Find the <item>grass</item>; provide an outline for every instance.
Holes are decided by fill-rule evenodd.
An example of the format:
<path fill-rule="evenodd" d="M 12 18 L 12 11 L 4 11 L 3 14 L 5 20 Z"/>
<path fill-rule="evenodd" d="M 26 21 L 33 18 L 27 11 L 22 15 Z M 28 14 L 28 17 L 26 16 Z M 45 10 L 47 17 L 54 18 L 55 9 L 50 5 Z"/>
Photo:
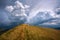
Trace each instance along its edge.
<path fill-rule="evenodd" d="M 8 31 L 1 35 L 0 36 L 0 40 L 60 40 L 60 31 L 48 28 L 41 28 L 36 26 L 32 26 L 25 24 L 21 24 L 23 25 L 20 25 Z"/>

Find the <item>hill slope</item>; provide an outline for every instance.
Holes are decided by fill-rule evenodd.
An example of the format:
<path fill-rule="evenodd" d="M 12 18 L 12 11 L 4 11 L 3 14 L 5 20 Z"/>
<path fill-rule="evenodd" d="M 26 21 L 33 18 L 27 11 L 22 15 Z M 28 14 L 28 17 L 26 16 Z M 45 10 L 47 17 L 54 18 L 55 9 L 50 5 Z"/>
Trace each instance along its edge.
<path fill-rule="evenodd" d="M 43 28 L 32 26 L 24 24 L 22 25 L 20 25 L 12 29 L 1 35 L 0 36 L 0 40 L 60 40 L 59 36 L 60 38 L 60 34 L 58 30 L 51 29 L 47 28 Z"/>

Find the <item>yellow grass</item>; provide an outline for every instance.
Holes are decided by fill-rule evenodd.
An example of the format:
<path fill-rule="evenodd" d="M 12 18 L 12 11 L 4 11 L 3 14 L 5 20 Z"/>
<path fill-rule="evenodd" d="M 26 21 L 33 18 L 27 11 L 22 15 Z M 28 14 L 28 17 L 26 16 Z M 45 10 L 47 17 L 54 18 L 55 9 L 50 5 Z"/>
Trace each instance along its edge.
<path fill-rule="evenodd" d="M 31 25 L 22 24 L 24 25 L 20 25 L 8 31 L 0 36 L 0 40 L 60 40 L 60 31 L 52 29 L 46 28 L 42 28 L 34 26 L 29 26 Z"/>

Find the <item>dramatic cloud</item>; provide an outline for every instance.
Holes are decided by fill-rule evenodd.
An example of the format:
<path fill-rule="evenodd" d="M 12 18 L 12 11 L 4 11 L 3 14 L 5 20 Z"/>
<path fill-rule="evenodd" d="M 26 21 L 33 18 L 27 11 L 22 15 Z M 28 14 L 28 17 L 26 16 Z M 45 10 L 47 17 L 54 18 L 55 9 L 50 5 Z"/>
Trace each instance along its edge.
<path fill-rule="evenodd" d="M 23 10 L 24 8 L 24 7 L 22 3 L 18 1 L 16 1 L 15 4 L 16 4 L 15 7 L 20 8 L 20 6 Z"/>
<path fill-rule="evenodd" d="M 46 22 L 48 23 L 43 23 L 43 25 L 56 25 L 58 23 L 54 22 Z"/>
<path fill-rule="evenodd" d="M 51 20 L 41 23 L 43 24 L 39 24 L 39 25 L 43 25 L 48 26 L 48 25 L 52 27 L 53 25 L 59 25 L 60 23 L 60 19 L 53 19 L 55 20 Z M 56 27 L 60 27 L 60 26 L 58 26 Z M 54 26 L 54 27 L 55 27 L 56 26 Z"/>
<path fill-rule="evenodd" d="M 12 17 L 11 18 L 15 20 L 16 19 L 18 18 L 20 20 L 24 20 L 26 18 L 27 21 L 27 17 L 26 10 L 27 12 L 30 6 L 26 5 L 27 4 L 23 5 L 24 4 L 19 1 L 15 1 L 15 5 L 6 6 L 6 8 L 5 9 L 9 12 Z M 18 21 L 18 20 L 17 19 L 17 21 Z"/>
<path fill-rule="evenodd" d="M 14 4 L 13 5 L 10 5 L 8 6 L 8 4 L 5 9 L 6 9 L 6 11 L 8 11 L 8 13 L 10 16 L 9 15 L 10 19 L 12 19 L 12 20 L 17 22 L 17 21 L 21 21 L 21 22 L 24 21 L 25 23 L 32 24 L 32 25 L 35 25 L 36 24 L 36 25 L 42 24 L 42 25 L 49 25 L 50 24 L 50 25 L 56 25 L 56 24 L 59 24 L 59 21 L 58 20 L 56 20 L 58 18 L 60 20 L 60 8 L 57 8 L 57 5 L 58 5 L 57 0 L 50 0 L 48 1 L 48 0 L 27 0 L 25 2 L 24 1 L 22 2 L 22 1 L 21 2 L 18 0 L 14 2 Z M 56 20 L 56 21 L 51 21 L 51 20 Z M 26 21 L 24 21 L 25 19 Z M 28 2 L 26 3 L 26 2 Z M 21 20 L 23 20 L 21 21 Z M 23 3 L 24 2 L 24 3 Z"/>
<path fill-rule="evenodd" d="M 32 8 L 30 14 L 30 18 L 35 17 L 33 16 L 35 15 L 39 12 L 42 10 L 46 10 L 44 11 L 48 10 L 52 10 L 56 7 L 57 3 L 57 0 L 41 0 L 36 4 L 35 5 L 33 9 Z M 32 14 L 32 17 L 31 16 Z M 34 15 L 33 15 L 33 14 L 34 14 Z"/>
<path fill-rule="evenodd" d="M 8 12 L 12 12 L 14 9 L 14 7 L 12 6 L 6 6 L 6 8 L 5 8 Z"/>
<path fill-rule="evenodd" d="M 25 5 L 25 9 L 30 7 L 31 6 Z"/>

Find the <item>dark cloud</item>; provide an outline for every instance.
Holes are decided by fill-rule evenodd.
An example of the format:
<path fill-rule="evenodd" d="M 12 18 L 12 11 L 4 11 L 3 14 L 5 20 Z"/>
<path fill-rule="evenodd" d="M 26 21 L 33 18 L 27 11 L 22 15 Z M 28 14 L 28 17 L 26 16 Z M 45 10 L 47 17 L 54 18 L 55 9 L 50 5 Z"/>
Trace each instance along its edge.
<path fill-rule="evenodd" d="M 0 0 L 0 8 L 4 7 L 7 3 L 7 0 Z"/>
<path fill-rule="evenodd" d="M 16 0 L 0 0 L 0 8 L 3 8 L 7 5 L 13 5 Z"/>
<path fill-rule="evenodd" d="M 26 18 L 24 20 L 21 20 L 19 19 L 20 17 L 13 17 L 9 13 L 5 12 L 3 10 L 0 10 L 0 21 L 2 22 L 0 23 L 0 27 L 2 27 L 3 26 L 3 28 L 6 26 L 6 28 L 9 28 L 13 26 L 14 27 L 15 25 L 22 24 L 26 21 Z M 47 19 L 43 20 L 44 17 L 40 17 L 42 15 L 43 16 L 44 15 L 44 13 L 41 14 L 39 14 L 30 20 L 30 22 L 28 24 L 32 24 L 32 25 L 39 25 L 39 24 L 42 24 L 46 22 L 52 21 L 51 20 L 55 20 L 55 19 L 50 19 L 51 18 L 51 16 L 49 16 L 49 14 L 46 15 L 45 17 Z M 26 4 L 30 5 L 31 7 L 30 9 L 34 9 L 35 6 L 36 6 L 37 3 L 39 3 L 41 0 L 37 0 L 37 2 L 36 2 L 36 0 L 18 0 L 23 3 L 23 5 Z M 7 5 L 12 5 L 13 7 L 14 3 L 16 0 L 0 0 L 0 9 L 2 9 L 5 8 Z M 59 3 L 60 4 L 60 0 L 58 1 L 58 7 L 60 7 Z M 52 25 L 47 25 L 48 26 L 52 27 Z M 5 26 L 3 26 L 3 23 L 5 23 Z M 6 24 L 8 24 L 9 23 L 9 26 L 8 25 L 6 26 Z M 43 26 L 46 26 L 46 25 L 43 25 Z M 57 14 L 59 14 L 59 12 Z M 53 27 L 55 27 L 54 25 Z M 38 17 L 38 16 L 40 16 Z M 3 22 L 3 21 L 5 21 Z M 12 21 L 10 22 L 10 21 Z M 44 2 L 45 2 L 45 1 Z M 42 5 L 43 5 L 43 4 Z M 38 7 L 38 6 L 37 7 Z M 48 7 L 49 7 L 49 6 Z M 15 19 L 14 19 L 15 18 Z M 59 19 L 60 20 L 60 19 Z M 41 25 L 40 25 L 41 26 Z M 58 25 L 57 26 L 58 26 Z"/>

